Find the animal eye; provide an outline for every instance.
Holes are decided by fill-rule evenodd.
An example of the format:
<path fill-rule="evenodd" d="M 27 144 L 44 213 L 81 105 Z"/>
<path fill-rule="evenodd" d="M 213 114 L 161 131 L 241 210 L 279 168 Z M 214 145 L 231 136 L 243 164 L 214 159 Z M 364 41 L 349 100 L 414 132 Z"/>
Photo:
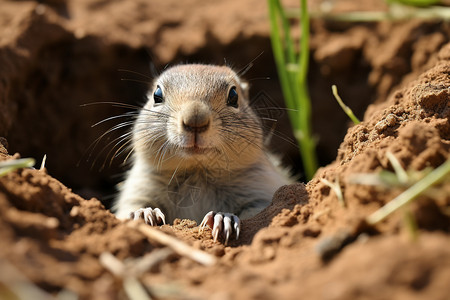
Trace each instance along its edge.
<path fill-rule="evenodd" d="M 154 101 L 156 104 L 163 103 L 164 99 L 163 98 L 163 94 L 161 89 L 158 85 L 153 95 Z"/>
<path fill-rule="evenodd" d="M 228 95 L 227 104 L 229 106 L 231 106 L 237 108 L 238 106 L 238 94 L 236 90 L 236 87 L 233 86 L 230 90 Z"/>

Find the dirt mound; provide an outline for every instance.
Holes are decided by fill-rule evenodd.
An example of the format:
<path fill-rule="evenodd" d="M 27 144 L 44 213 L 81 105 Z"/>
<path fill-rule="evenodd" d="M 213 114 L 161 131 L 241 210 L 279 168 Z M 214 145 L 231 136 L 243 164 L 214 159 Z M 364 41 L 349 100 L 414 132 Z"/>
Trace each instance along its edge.
<path fill-rule="evenodd" d="M 320 255 L 322 245 L 339 242 L 340 236 L 349 237 L 361 233 L 360 225 L 363 218 L 399 193 L 399 189 L 389 190 L 353 184 L 347 180 L 356 173 L 371 173 L 391 168 L 386 155 L 387 151 L 393 152 L 403 166 L 416 170 L 440 166 L 449 156 L 449 146 L 450 54 L 448 45 L 439 54 L 439 63 L 412 83 L 396 93 L 385 103 L 370 107 L 364 122 L 351 128 L 340 148 L 337 160 L 332 164 L 320 170 L 315 178 L 306 185 L 298 184 L 281 188 L 276 194 L 272 205 L 254 218 L 244 222 L 241 244 L 249 243 L 248 246 L 227 247 L 211 242 L 210 231 L 200 234 L 194 222 L 178 221 L 172 226 L 163 226 L 162 230 L 220 258 L 215 267 L 203 267 L 184 257 L 170 255 L 150 271 L 142 274 L 142 281 L 149 286 L 151 292 L 162 298 L 179 296 L 248 298 L 297 298 L 299 292 L 306 297 L 329 299 L 347 299 L 362 296 L 372 298 L 420 298 L 445 299 L 449 292 L 448 286 L 450 259 L 449 216 L 443 213 L 450 203 L 450 190 L 448 184 L 430 198 L 424 197 L 413 206 L 421 230 L 419 238 L 415 243 L 405 237 L 401 222 L 401 214 L 395 214 L 377 228 L 377 235 L 370 238 L 368 230 L 328 264 L 324 264 Z M 119 279 L 109 272 L 98 260 L 102 252 L 110 252 L 121 260 L 138 257 L 161 248 L 160 244 L 150 241 L 140 232 L 119 221 L 96 199 L 84 200 L 41 170 L 25 170 L 10 173 L 0 179 L 0 234 L 4 246 L 0 250 L 0 256 L 42 289 L 52 293 L 67 289 L 87 298 L 118 298 L 122 288 Z M 333 192 L 319 178 L 339 179 L 347 208 L 342 207 Z M 170 284 L 174 285 L 168 295 L 163 292 Z M 1 278 L 6 285 L 16 278 Z M 3 159 L 8 157 L 3 149 Z"/>
<path fill-rule="evenodd" d="M 428 168 L 435 168 L 450 158 L 450 60 L 449 27 L 443 22 L 408 21 L 400 23 L 354 24 L 316 20 L 312 24 L 311 90 L 323 161 L 334 160 L 331 164 L 320 169 L 312 181 L 279 188 L 270 206 L 253 218 L 243 221 L 241 238 L 227 246 L 212 242 L 210 229 L 200 233 L 194 221 L 178 220 L 159 229 L 216 258 L 216 265 L 204 266 L 167 248 L 164 242 L 151 239 L 131 222 L 119 222 L 96 197 L 86 201 L 57 180 L 69 182 L 85 195 L 102 194 L 101 187 L 112 182 L 106 176 L 118 170 L 113 168 L 99 175 L 74 166 L 90 143 L 105 130 L 89 127 L 100 119 L 123 113 L 113 108 L 96 107 L 82 112 L 79 106 L 87 99 L 116 100 L 133 104 L 145 94 L 145 87 L 117 85 L 121 74 L 111 73 L 111 65 L 146 74 L 147 47 L 162 64 L 183 59 L 217 61 L 231 57 L 245 65 L 265 49 L 270 53 L 265 9 L 256 2 L 219 1 L 216 5 L 205 5 L 199 14 L 186 18 L 184 13 L 197 11 L 201 1 L 182 6 L 169 1 L 156 5 L 147 1 L 112 2 L 86 1 L 52 1 L 49 6 L 30 2 L 7 2 L 0 12 L 0 133 L 9 140 L 0 139 L 0 160 L 11 159 L 6 150 L 36 157 L 48 153 L 48 169 L 55 177 L 48 175 L 46 170 L 22 169 L 0 177 L 0 297 L 13 298 L 14 294 L 26 299 L 48 299 L 50 294 L 69 299 L 74 292 L 82 299 L 121 299 L 136 277 L 156 299 L 194 298 L 199 299 L 303 299 L 447 299 L 449 294 L 450 266 L 450 186 L 448 180 L 409 207 L 419 228 L 419 237 L 413 242 L 404 225 L 402 212 L 395 213 L 373 228 L 366 225 L 364 218 L 402 192 L 405 188 L 362 185 L 354 181 L 363 174 L 393 169 L 387 154 L 392 153 L 406 170 L 424 174 Z M 327 88 L 332 82 L 337 84 L 344 99 L 360 115 L 365 111 L 364 122 L 348 129 L 345 115 L 338 112 Z M 254 84 L 254 90 L 264 87 L 273 98 L 280 98 L 273 64 L 269 55 L 260 64 L 256 63 L 248 78 L 270 75 L 273 81 Z M 345 203 L 345 208 L 323 179 L 339 183 Z M 351 2 L 342 0 L 341 11 Z M 74 144 L 66 144 L 68 135 Z M 105 161 L 106 152 L 98 160 Z"/>

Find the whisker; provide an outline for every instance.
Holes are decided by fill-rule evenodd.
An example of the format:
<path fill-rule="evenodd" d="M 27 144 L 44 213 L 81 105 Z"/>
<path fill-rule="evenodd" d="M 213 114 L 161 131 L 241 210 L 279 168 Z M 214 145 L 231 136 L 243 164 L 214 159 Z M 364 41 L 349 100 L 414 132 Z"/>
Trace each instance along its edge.
<path fill-rule="evenodd" d="M 278 122 L 278 120 L 276 119 L 264 117 L 260 117 L 261 119 L 267 121 Z"/>
<path fill-rule="evenodd" d="M 116 158 L 121 155 L 124 151 L 129 150 L 126 148 L 129 148 L 131 143 L 133 142 L 131 141 L 133 140 L 129 139 L 127 140 L 118 148 L 114 154 L 113 158 Z"/>
<path fill-rule="evenodd" d="M 116 119 L 127 117 L 137 117 L 138 115 L 138 113 L 136 112 L 128 112 L 123 114 L 110 117 L 109 117 L 98 122 L 93 125 L 91 125 L 91 128 L 95 127 L 99 125 L 108 121 L 110 121 Z"/>
<path fill-rule="evenodd" d="M 239 76 L 243 76 L 244 75 L 253 67 L 254 63 L 257 59 L 263 55 L 264 51 L 263 51 L 259 54 L 246 65 L 240 70 L 237 72 L 236 72 Z"/>
<path fill-rule="evenodd" d="M 126 150 L 128 145 L 131 143 L 131 139 L 125 138 L 123 138 L 117 142 L 111 149 L 108 153 L 106 157 L 106 159 L 109 157 L 111 157 L 109 164 L 109 167 L 111 167 L 113 162 L 114 158 L 118 157 L 122 151 Z M 118 148 L 113 155 L 111 155 L 112 151 L 119 145 L 121 146 Z M 120 145 L 121 143 L 123 145 Z M 117 153 L 120 152 L 119 154 Z M 105 161 L 106 163 L 106 160 Z"/>
<path fill-rule="evenodd" d="M 258 77 L 250 79 L 246 80 L 249 82 L 260 80 L 269 80 L 272 78 L 268 77 Z"/>
<path fill-rule="evenodd" d="M 142 107 L 126 103 L 110 101 L 98 101 L 100 102 L 95 102 L 80 104 L 80 107 L 84 107 L 96 105 L 102 105 L 106 104 L 110 105 L 114 107 L 126 108 L 135 109 L 141 109 Z"/>
<path fill-rule="evenodd" d="M 286 142 L 292 146 L 298 149 L 299 145 L 295 143 L 295 140 L 294 140 L 285 134 L 279 131 L 272 129 L 274 130 L 270 130 L 270 134 L 277 137 Z"/>
<path fill-rule="evenodd" d="M 169 181 L 168 185 L 170 185 L 178 170 L 180 166 L 183 161 L 182 159 L 181 159 L 178 164 L 171 177 Z"/>
<path fill-rule="evenodd" d="M 124 165 L 126 164 L 131 154 L 135 151 L 135 148 L 132 144 L 131 147 L 129 148 L 131 148 L 129 152 L 122 163 Z"/>
<path fill-rule="evenodd" d="M 122 78 L 119 80 L 124 81 L 135 82 L 144 84 L 148 85 L 151 83 L 146 81 L 136 79 L 126 78 Z"/>
<path fill-rule="evenodd" d="M 94 161 L 94 165 L 100 156 L 105 151 L 113 144 L 115 143 L 115 146 L 110 148 L 110 149 L 106 155 L 106 156 L 102 165 L 100 169 L 102 170 L 106 166 L 106 162 L 110 156 L 112 152 L 116 146 L 121 144 L 122 142 L 127 140 L 132 134 L 132 132 L 128 132 L 116 138 L 111 141 L 106 145 L 99 151 L 97 156 L 95 160 Z"/>
<path fill-rule="evenodd" d="M 298 110 L 297 109 L 293 109 L 281 107 L 254 107 L 253 110 L 255 111 L 272 110 L 278 111 L 276 110 L 285 111 L 289 111 L 298 112 Z"/>
<path fill-rule="evenodd" d="M 149 76 L 139 72 L 131 70 L 123 69 L 118 69 L 119 72 L 124 72 L 133 74 L 141 76 L 151 80 L 153 78 Z"/>
<path fill-rule="evenodd" d="M 147 134 L 147 128 L 140 129 L 135 127 L 142 125 L 149 124 L 149 127 L 157 127 L 167 122 L 171 117 L 169 114 L 126 103 L 111 101 L 101 101 L 79 105 L 82 107 L 87 107 L 95 105 L 109 105 L 116 107 L 133 110 L 117 115 L 111 116 L 99 121 L 90 127 L 97 127 L 105 123 L 116 120 L 127 119 L 111 127 L 104 132 L 97 138 L 91 144 L 86 150 L 82 157 L 87 157 L 87 161 L 92 161 L 91 168 L 98 164 L 100 157 L 105 156 L 99 170 L 104 169 L 108 163 L 110 167 L 114 159 L 128 151 L 123 163 L 126 163 L 131 154 L 136 150 L 132 142 L 132 138 L 134 133 L 151 139 L 155 136 L 160 137 L 164 135 L 160 134 Z M 112 139 L 108 137 L 111 133 L 127 127 L 135 128 Z M 140 115 L 147 116 L 153 116 L 151 123 L 144 119 L 139 119 Z M 101 141 L 105 139 L 107 137 L 107 141 L 102 148 L 96 151 Z M 139 74 L 136 72 L 130 71 L 130 73 Z M 94 150 L 96 152 L 94 157 Z"/>

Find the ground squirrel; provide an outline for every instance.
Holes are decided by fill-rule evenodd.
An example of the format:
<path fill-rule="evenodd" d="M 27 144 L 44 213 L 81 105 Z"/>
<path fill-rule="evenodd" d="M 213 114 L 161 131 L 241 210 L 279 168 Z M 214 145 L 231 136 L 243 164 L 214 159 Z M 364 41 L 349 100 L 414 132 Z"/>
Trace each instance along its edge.
<path fill-rule="evenodd" d="M 226 243 L 233 233 L 238 239 L 240 228 L 240 219 L 252 217 L 270 204 L 274 193 L 281 186 L 291 182 L 288 172 L 280 166 L 279 160 L 269 153 L 265 148 L 261 121 L 249 105 L 248 94 L 248 85 L 230 67 L 198 64 L 177 65 L 167 69 L 155 80 L 148 95 L 148 100 L 135 121 L 132 136 L 132 166 L 120 188 L 120 192 L 114 208 L 116 215 L 120 218 L 143 218 L 148 224 L 156 225 L 172 221 L 176 218 L 189 218 L 201 223 L 202 229 L 207 225 L 213 228 L 212 234 L 215 241 L 222 233 Z"/>

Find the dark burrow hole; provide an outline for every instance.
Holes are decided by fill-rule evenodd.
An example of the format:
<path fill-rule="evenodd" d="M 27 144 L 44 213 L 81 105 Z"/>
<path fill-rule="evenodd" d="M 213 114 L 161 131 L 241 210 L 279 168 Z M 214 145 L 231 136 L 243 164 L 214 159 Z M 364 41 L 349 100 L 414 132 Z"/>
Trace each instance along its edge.
<path fill-rule="evenodd" d="M 47 155 L 46 165 L 49 173 L 85 198 L 96 197 L 109 207 L 116 191 L 115 186 L 121 180 L 126 169 L 122 164 L 126 154 L 110 160 L 114 153 L 110 151 L 115 139 L 125 133 L 130 128 L 123 128 L 105 136 L 93 147 L 97 139 L 110 128 L 127 119 L 115 119 L 93 127 L 97 122 L 110 117 L 125 113 L 131 110 L 99 102 L 116 102 L 141 106 L 145 102 L 147 89 L 152 76 L 152 68 L 161 71 L 166 66 L 152 59 L 151 53 L 146 49 L 134 49 L 124 45 L 104 45 L 97 38 L 88 37 L 81 39 L 71 38 L 46 46 L 29 63 L 25 73 L 11 81 L 10 101 L 16 105 L 12 112 L 13 122 L 6 135 L 10 153 L 20 152 L 23 157 L 35 157 L 39 164 L 42 156 Z M 340 111 L 328 87 L 335 83 L 339 85 L 342 96 L 360 119 L 368 104 L 373 100 L 373 93 L 367 82 L 369 67 L 358 56 L 352 64 L 351 72 L 324 76 L 320 71 L 321 63 L 311 60 L 309 82 L 313 111 L 312 123 L 318 143 L 317 150 L 320 165 L 325 166 L 335 159 L 338 147 L 344 136 L 349 125 L 348 117 Z M 258 37 L 240 37 L 226 47 L 209 35 L 207 47 L 189 55 L 179 54 L 172 64 L 192 62 L 223 64 L 224 60 L 236 70 L 244 69 L 249 62 L 253 65 L 244 76 L 251 84 L 250 98 L 255 106 L 270 106 L 283 107 L 282 96 L 268 38 Z M 276 126 L 277 134 L 272 137 L 271 150 L 283 157 L 285 163 L 304 181 L 300 157 L 290 130 L 287 113 L 281 110 L 270 116 L 278 119 Z M 241 44 L 250 45 L 243 50 Z"/>

